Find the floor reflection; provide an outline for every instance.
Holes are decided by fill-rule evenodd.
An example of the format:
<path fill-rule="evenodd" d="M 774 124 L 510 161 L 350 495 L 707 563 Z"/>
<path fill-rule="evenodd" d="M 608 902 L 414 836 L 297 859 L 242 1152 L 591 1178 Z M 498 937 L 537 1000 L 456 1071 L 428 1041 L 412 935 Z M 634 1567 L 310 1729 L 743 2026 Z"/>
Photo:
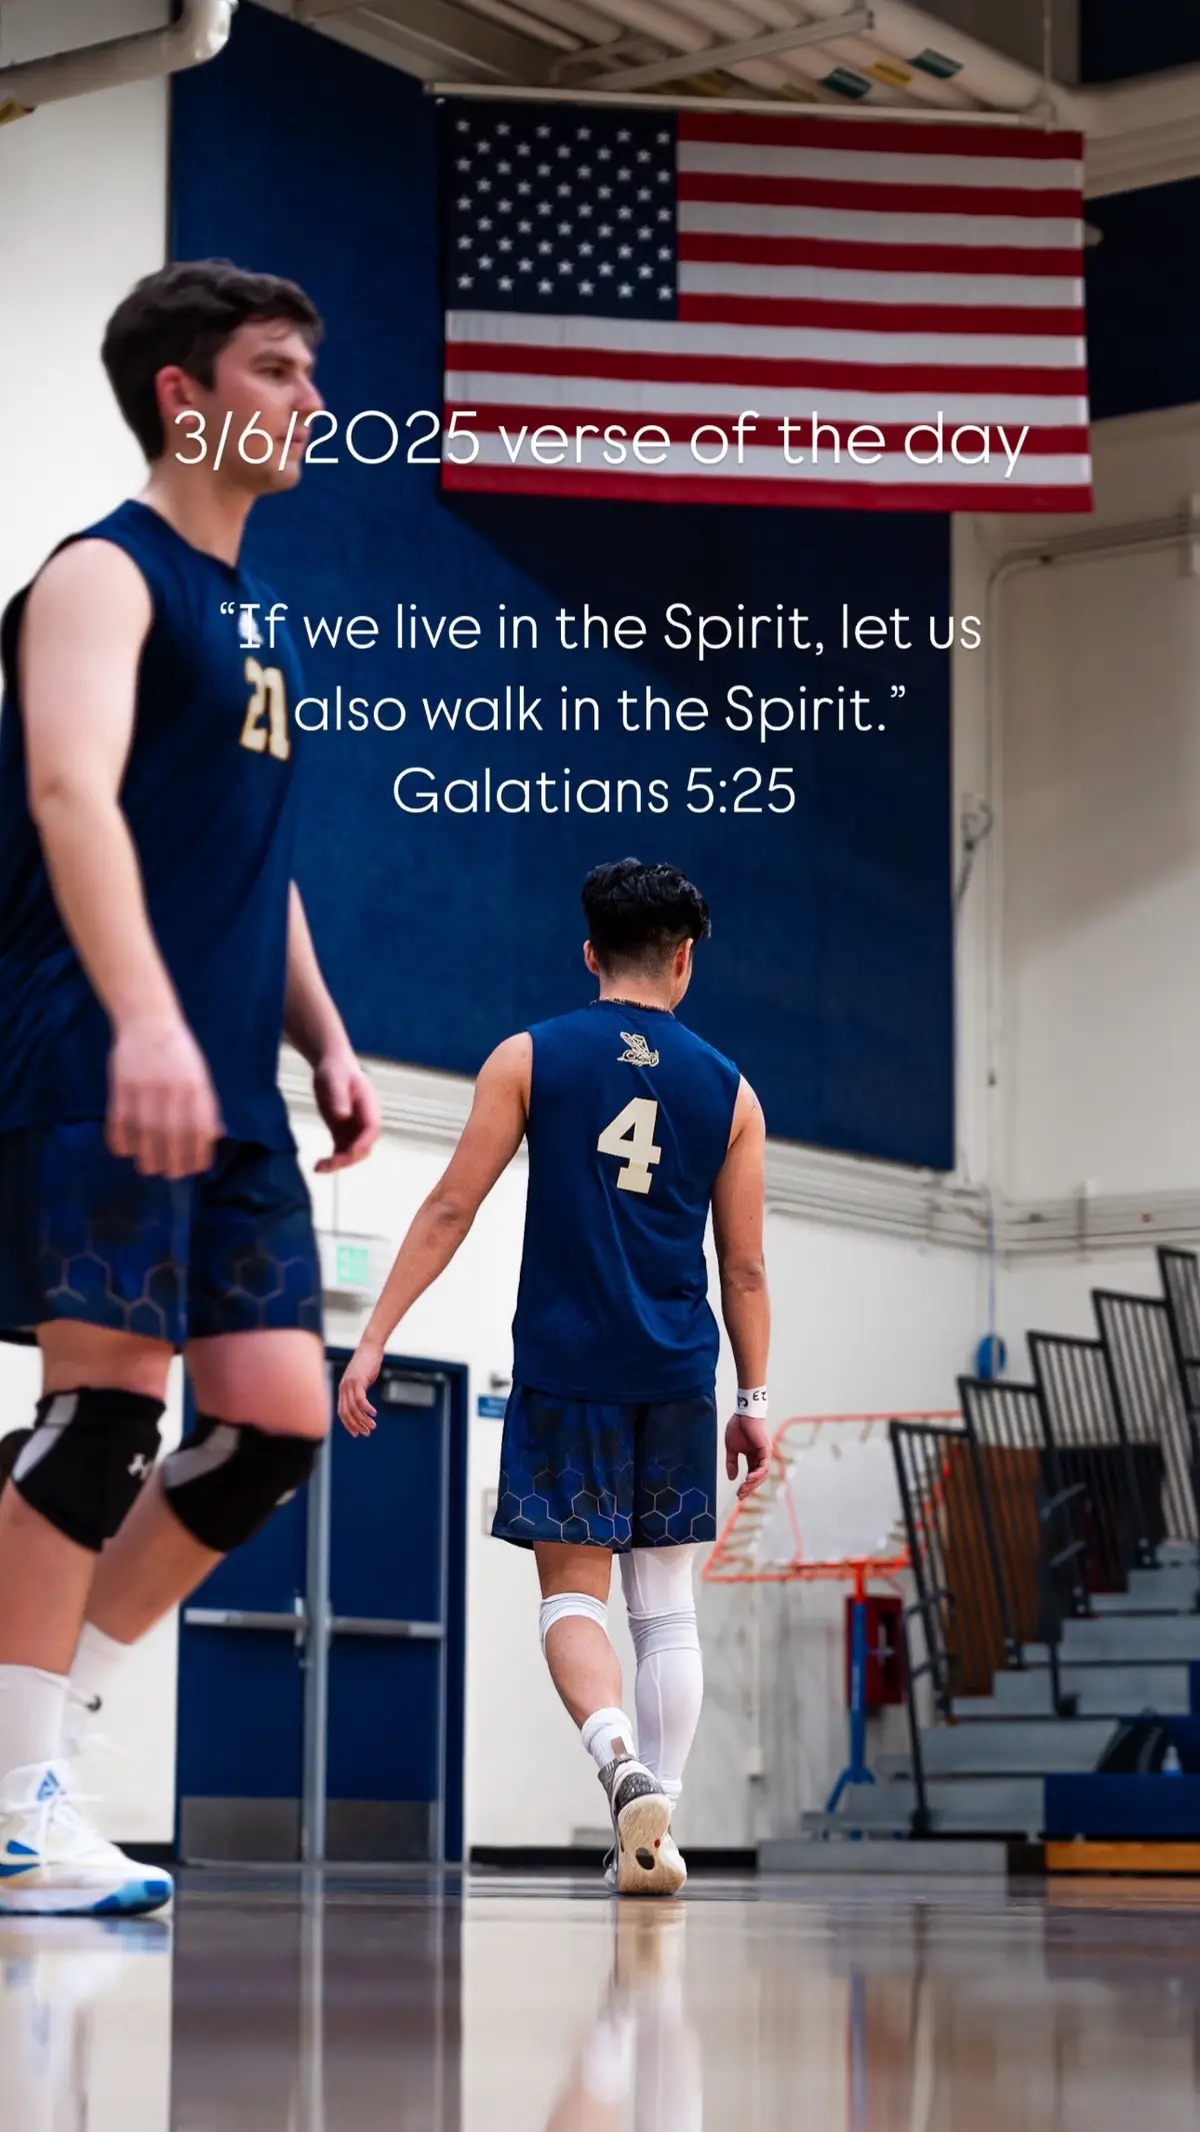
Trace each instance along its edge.
<path fill-rule="evenodd" d="M 630 2116 L 635 2132 L 701 2132 L 703 2120 L 703 2074 L 700 2038 L 684 2004 L 684 1955 L 688 1913 L 684 1903 L 652 1906 L 624 1903 L 614 1906 L 612 1966 L 597 2013 L 573 2059 L 569 2077 L 547 2120 L 546 2132 L 619 2132 Z"/>
<path fill-rule="evenodd" d="M 1200 2122 L 1200 1887 L 1081 1883 L 1037 1890 L 699 1881 L 679 1904 L 611 1903 L 590 1886 L 534 1881 L 335 1880 L 307 1887 L 283 1875 L 200 1875 L 186 1881 L 173 1922 L 13 1921 L 0 1925 L 0 2127 L 7 2132 L 793 2132 L 1142 2132 L 1196 2132 Z"/>
<path fill-rule="evenodd" d="M 0 2122 L 8 2132 L 167 2132 L 170 2107 L 171 2008 L 170 1927 L 153 1919 L 142 1922 L 59 1918 L 41 1920 L 8 1918 L 0 1922 Z"/>

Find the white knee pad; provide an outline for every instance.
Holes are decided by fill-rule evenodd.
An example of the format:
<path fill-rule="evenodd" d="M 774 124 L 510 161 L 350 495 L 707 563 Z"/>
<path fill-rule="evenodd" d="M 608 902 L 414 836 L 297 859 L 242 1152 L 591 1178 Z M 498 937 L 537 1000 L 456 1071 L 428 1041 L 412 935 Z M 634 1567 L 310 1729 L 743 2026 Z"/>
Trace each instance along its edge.
<path fill-rule="evenodd" d="M 670 1650 L 700 1650 L 692 1579 L 699 1549 L 692 1546 L 634 1549 L 619 1556 L 632 1643 L 639 1663 L 657 1653 Z"/>
<path fill-rule="evenodd" d="M 539 1615 L 539 1633 L 542 1649 L 544 1654 L 549 1630 L 555 1623 L 567 1618 L 576 1617 L 589 1619 L 607 1631 L 607 1603 L 582 1593 L 565 1592 L 542 1600 Z"/>

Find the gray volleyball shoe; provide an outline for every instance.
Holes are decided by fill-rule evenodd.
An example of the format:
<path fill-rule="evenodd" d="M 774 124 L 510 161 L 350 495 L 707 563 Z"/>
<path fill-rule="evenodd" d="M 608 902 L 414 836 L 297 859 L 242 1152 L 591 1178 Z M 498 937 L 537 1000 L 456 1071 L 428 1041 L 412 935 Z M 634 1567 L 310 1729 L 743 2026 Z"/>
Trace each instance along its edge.
<path fill-rule="evenodd" d="M 686 1880 L 686 1867 L 670 1833 L 671 1804 L 650 1770 L 630 1755 L 613 1761 L 599 1775 L 608 1798 L 613 1822 L 614 1844 L 605 1864 L 605 1884 L 619 1894 L 667 1896 L 677 1894 Z"/>

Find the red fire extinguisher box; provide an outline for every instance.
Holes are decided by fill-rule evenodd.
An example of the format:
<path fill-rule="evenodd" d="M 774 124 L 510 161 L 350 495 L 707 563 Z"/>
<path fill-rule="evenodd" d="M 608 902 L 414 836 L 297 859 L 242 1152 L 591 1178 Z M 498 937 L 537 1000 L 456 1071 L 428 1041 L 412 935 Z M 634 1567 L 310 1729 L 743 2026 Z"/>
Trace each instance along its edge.
<path fill-rule="evenodd" d="M 901 1704 L 904 1699 L 904 1684 L 901 1627 L 903 1600 L 897 1595 L 867 1594 L 862 1602 L 866 1610 L 866 1708 L 872 1711 Z M 846 1599 L 845 1634 L 847 1707 L 851 1704 L 854 1597 Z"/>

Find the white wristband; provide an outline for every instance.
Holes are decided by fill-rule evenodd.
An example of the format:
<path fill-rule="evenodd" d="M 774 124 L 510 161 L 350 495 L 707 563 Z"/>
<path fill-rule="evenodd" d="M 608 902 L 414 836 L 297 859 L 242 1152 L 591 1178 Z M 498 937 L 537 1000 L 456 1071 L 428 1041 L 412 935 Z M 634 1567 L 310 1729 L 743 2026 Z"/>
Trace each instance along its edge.
<path fill-rule="evenodd" d="M 751 1390 L 738 1388 L 736 1396 L 737 1413 L 750 1415 L 759 1420 L 765 1421 L 768 1413 L 768 1393 L 765 1385 Z"/>

